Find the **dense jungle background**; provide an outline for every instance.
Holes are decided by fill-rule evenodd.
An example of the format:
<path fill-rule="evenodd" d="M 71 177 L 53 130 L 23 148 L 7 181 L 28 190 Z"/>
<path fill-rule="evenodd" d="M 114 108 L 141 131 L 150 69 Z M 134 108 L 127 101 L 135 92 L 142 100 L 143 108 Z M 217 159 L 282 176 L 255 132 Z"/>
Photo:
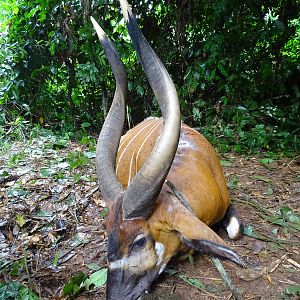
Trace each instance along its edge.
<path fill-rule="evenodd" d="M 287 150 L 299 150 L 299 129 L 300 78 L 299 63 L 300 40 L 299 1 L 186 1 L 132 1 L 132 5 L 144 34 L 166 66 L 177 87 L 184 121 L 200 129 L 222 150 L 244 151 L 249 152 L 262 149 Z M 16 134 L 28 127 L 27 122 L 34 126 L 56 130 L 63 130 L 72 135 L 79 130 L 99 131 L 114 91 L 114 79 L 89 19 L 90 14 L 96 18 L 114 42 L 127 69 L 129 82 L 130 96 L 128 111 L 130 126 L 150 115 L 160 115 L 159 108 L 148 85 L 129 39 L 117 1 L 34 1 L 1 1 L 1 49 L 0 129 L 1 135 L 10 131 Z"/>
<path fill-rule="evenodd" d="M 90 15 L 95 18 L 113 41 L 127 70 L 130 96 L 127 107 L 125 130 L 132 127 L 148 116 L 161 116 L 160 110 L 140 65 L 126 29 L 118 1 L 102 0 L 49 1 L 45 0 L 0 0 L 0 259 L 0 299 L 59 299 L 81 295 L 82 299 L 102 299 L 105 280 L 105 252 L 106 238 L 103 220 L 107 210 L 97 188 L 94 165 L 96 139 L 113 98 L 115 82 L 101 46 L 90 21 Z M 258 261 L 266 268 L 253 276 L 237 275 L 232 265 L 226 264 L 234 283 L 241 287 L 242 299 L 289 299 L 300 295 L 299 233 L 300 229 L 299 207 L 300 193 L 300 0 L 277 1 L 183 0 L 130 0 L 132 7 L 143 33 L 165 65 L 176 86 L 181 106 L 182 120 L 205 135 L 220 154 L 230 192 L 245 223 L 245 239 L 237 244 L 238 250 Z M 157 284 L 158 299 L 200 299 L 229 299 L 230 294 L 218 277 L 209 261 L 194 261 L 191 257 L 189 261 L 168 271 L 163 282 Z M 202 278 L 197 269 L 206 270 Z"/>

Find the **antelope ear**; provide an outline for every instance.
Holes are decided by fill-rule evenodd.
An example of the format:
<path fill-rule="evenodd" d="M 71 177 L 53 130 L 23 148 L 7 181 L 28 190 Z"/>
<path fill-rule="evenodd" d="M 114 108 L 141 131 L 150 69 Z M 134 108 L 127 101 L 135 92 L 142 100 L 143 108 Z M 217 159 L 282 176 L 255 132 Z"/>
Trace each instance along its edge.
<path fill-rule="evenodd" d="M 241 257 L 232 250 L 226 246 L 226 243 L 210 228 L 187 209 L 183 209 L 174 213 L 173 222 L 175 230 L 180 233 L 182 243 L 195 250 L 203 254 L 224 258 L 229 260 L 241 266 L 246 266 L 246 261 L 245 263 L 242 257 Z"/>
<path fill-rule="evenodd" d="M 239 255 L 229 248 L 223 245 L 218 244 L 208 240 L 195 240 L 197 239 L 190 240 L 184 237 L 180 238 L 184 244 L 191 248 L 196 250 L 202 254 L 203 254 L 220 257 L 224 259 L 227 259 L 243 267 L 246 267 L 246 263 L 243 258 L 239 256 Z"/>
<path fill-rule="evenodd" d="M 176 213 L 172 214 L 171 222 L 173 226 L 172 227 L 178 232 L 179 232 L 182 237 L 182 241 L 185 242 L 185 241 L 204 240 L 212 242 L 215 244 L 226 246 L 225 242 L 209 227 L 205 223 L 200 220 L 189 210 L 180 206 L 180 209 L 177 210 Z"/>

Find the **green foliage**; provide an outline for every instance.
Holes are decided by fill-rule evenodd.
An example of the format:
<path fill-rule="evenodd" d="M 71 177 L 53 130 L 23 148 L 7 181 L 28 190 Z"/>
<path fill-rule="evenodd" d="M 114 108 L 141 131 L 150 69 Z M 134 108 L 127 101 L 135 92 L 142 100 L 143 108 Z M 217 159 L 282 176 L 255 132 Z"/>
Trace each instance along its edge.
<path fill-rule="evenodd" d="M 222 151 L 253 152 L 262 151 L 300 151 L 299 129 L 300 113 L 299 65 L 300 35 L 299 1 L 278 1 L 247 3 L 227 0 L 206 2 L 193 0 L 167 2 L 160 0 L 155 2 L 131 0 L 131 3 L 145 35 L 168 69 L 177 87 L 184 121 L 200 130 Z M 61 130 L 71 138 L 78 138 L 84 144 L 94 144 L 88 133 L 100 130 L 106 109 L 106 97 L 112 100 L 115 84 L 111 70 L 89 20 L 92 13 L 115 43 L 128 72 L 128 84 L 130 92 L 129 112 L 131 121 L 135 124 L 148 115 L 159 116 L 160 111 L 134 52 L 116 1 L 83 2 L 78 0 L 70 2 L 38 0 L 2 1 L 0 3 L 1 26 L 0 45 L 0 135 L 22 138 L 27 134 L 28 125 L 37 124 Z"/>
<path fill-rule="evenodd" d="M 64 296 L 69 296 L 73 297 L 77 295 L 81 292 L 85 290 L 90 290 L 94 288 L 97 288 L 105 284 L 107 279 L 107 270 L 108 269 L 105 268 L 98 270 L 90 275 L 91 276 L 86 276 L 85 274 L 81 272 L 71 278 L 70 279 L 65 285 L 63 289 L 63 292 Z"/>
<path fill-rule="evenodd" d="M 84 281 L 87 277 L 84 273 L 80 272 L 80 273 L 72 277 L 65 285 L 63 289 L 63 292 L 65 296 L 70 295 L 68 296 L 73 296 L 79 293 L 84 288 L 80 285 L 82 285 Z"/>
<path fill-rule="evenodd" d="M 271 223 L 275 224 L 284 228 L 284 230 L 286 233 L 290 231 L 300 231 L 300 219 L 299 215 L 295 214 L 289 207 L 285 206 L 282 206 L 275 216 L 271 216 L 266 219 Z"/>
<path fill-rule="evenodd" d="M 283 55 L 282 48 L 291 41 L 299 40 L 299 36 L 293 22 L 289 24 L 284 5 L 279 3 L 269 8 L 259 4 L 247 6 L 233 2 L 221 1 L 217 6 L 199 4 L 205 18 L 201 21 L 192 25 L 190 41 L 191 45 L 189 66 L 184 77 L 185 83 L 180 90 L 183 108 L 189 110 L 183 115 L 192 117 L 193 121 L 204 126 L 208 125 L 206 132 L 222 150 L 232 149 L 239 152 L 254 151 L 270 148 L 280 150 L 290 148 L 299 149 L 298 125 L 299 121 L 299 93 L 290 90 L 290 85 L 294 85 L 297 91 L 298 84 L 296 80 L 299 70 L 294 59 L 297 55 Z M 199 14 L 199 9 L 192 9 L 195 14 Z M 195 96 L 201 98 L 197 102 L 193 101 Z M 213 122 L 218 126 L 213 128 L 209 127 Z M 296 47 L 291 51 L 296 54 Z M 185 100 L 190 99 L 190 104 Z M 193 113 L 188 113 L 191 108 Z"/>
<path fill-rule="evenodd" d="M 76 168 L 81 168 L 89 164 L 89 159 L 88 157 L 83 154 L 85 153 L 79 152 L 72 152 L 68 154 L 67 161 L 69 163 L 71 171 Z"/>
<path fill-rule="evenodd" d="M 244 227 L 244 234 L 248 236 L 256 239 L 265 241 L 275 243 L 280 246 L 285 243 L 289 243 L 288 239 L 283 239 L 280 233 L 282 231 L 286 234 L 290 233 L 290 232 L 294 233 L 298 233 L 300 230 L 300 215 L 292 211 L 292 209 L 286 206 L 283 206 L 275 213 L 268 209 L 258 205 L 254 208 L 258 209 L 258 215 L 263 219 L 267 221 L 276 227 L 271 231 L 273 235 L 266 235 L 256 232 L 253 225 L 249 224 Z"/>
<path fill-rule="evenodd" d="M 101 219 L 104 219 L 108 213 L 108 208 L 104 208 L 100 211 L 99 216 Z"/>
<path fill-rule="evenodd" d="M 179 274 L 178 277 L 183 281 L 189 285 L 190 285 L 197 288 L 198 289 L 202 290 L 205 289 L 204 285 L 200 280 L 195 278 L 189 277 L 183 274 Z"/>
<path fill-rule="evenodd" d="M 16 281 L 13 281 L 5 283 L 0 283 L 0 299 L 13 300 L 39 300 L 40 298 L 30 289 L 29 288 L 22 285 L 18 282 Z"/>
<path fill-rule="evenodd" d="M 278 293 L 276 298 L 279 299 L 295 299 L 299 298 L 300 294 L 300 285 L 296 284 L 292 285 L 290 285 L 285 288 L 284 292 L 280 293 Z"/>
<path fill-rule="evenodd" d="M 181 280 L 187 284 L 196 288 L 200 290 L 205 290 L 205 287 L 203 283 L 198 279 L 191 277 L 190 277 L 185 274 L 178 273 L 174 270 L 169 268 L 166 268 L 164 271 L 164 273 L 166 273 L 170 275 L 170 276 L 174 276 L 174 275 Z"/>
<path fill-rule="evenodd" d="M 11 267 L 10 275 L 15 276 L 17 276 L 21 274 L 22 270 L 24 270 L 25 266 L 25 260 L 24 258 L 19 260 L 18 260 L 14 262 L 13 263 Z M 13 285 L 17 284 L 18 283 L 14 283 Z"/>
<path fill-rule="evenodd" d="M 286 287 L 285 290 L 285 294 L 293 296 L 300 296 L 300 285 L 290 285 Z"/>

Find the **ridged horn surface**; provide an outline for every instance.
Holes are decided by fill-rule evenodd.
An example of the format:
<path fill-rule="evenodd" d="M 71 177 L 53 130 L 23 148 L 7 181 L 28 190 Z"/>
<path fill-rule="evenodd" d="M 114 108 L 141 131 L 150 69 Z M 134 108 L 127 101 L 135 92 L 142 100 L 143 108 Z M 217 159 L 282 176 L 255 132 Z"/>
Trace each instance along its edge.
<path fill-rule="evenodd" d="M 126 218 L 147 218 L 150 214 L 154 203 L 161 189 L 173 160 L 178 144 L 180 132 L 180 111 L 179 104 L 175 87 L 167 71 L 147 41 L 138 27 L 136 21 L 126 0 L 120 0 L 121 8 L 133 43 L 148 80 L 161 109 L 164 122 L 164 127 L 162 133 L 155 146 L 145 163 L 137 174 L 133 179 L 124 194 L 123 209 Z"/>
<path fill-rule="evenodd" d="M 90 17 L 102 45 L 116 81 L 116 88 L 113 101 L 108 114 L 106 118 L 99 136 L 97 145 L 96 158 L 97 175 L 102 196 L 108 205 L 117 198 L 118 195 L 125 191 L 117 178 L 115 171 L 115 160 L 124 124 L 125 112 L 125 106 L 127 95 L 127 81 L 125 69 L 113 44 L 93 17 Z"/>

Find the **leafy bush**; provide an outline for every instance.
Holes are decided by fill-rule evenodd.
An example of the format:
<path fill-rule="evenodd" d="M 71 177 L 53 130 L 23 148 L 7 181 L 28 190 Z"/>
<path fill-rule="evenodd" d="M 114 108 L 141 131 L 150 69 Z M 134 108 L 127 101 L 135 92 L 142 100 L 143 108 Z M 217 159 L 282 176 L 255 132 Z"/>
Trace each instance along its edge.
<path fill-rule="evenodd" d="M 184 120 L 189 124 L 201 129 L 224 150 L 253 151 L 264 149 L 282 150 L 288 148 L 299 151 L 299 110 L 300 102 L 299 79 L 300 19 L 298 15 L 299 3 L 292 1 L 273 1 L 266 3 L 246 3 L 225 0 L 208 2 L 196 1 L 153 2 L 132 0 L 131 3 L 145 35 L 168 69 L 177 87 Z M 80 1 L 67 2 L 39 0 L 23 1 L 1 1 L 0 13 L 4 21 L 1 25 L 0 48 L 1 65 L 0 78 L 0 133 L 14 132 L 16 136 L 27 126 L 27 122 L 74 132 L 84 123 L 90 123 L 89 130 L 99 131 L 114 92 L 115 84 L 112 74 L 88 17 L 92 13 L 115 43 L 128 72 L 128 81 L 130 93 L 128 116 L 129 122 L 135 124 L 148 115 L 160 116 L 160 111 L 131 44 L 117 3 L 113 1 L 84 2 Z"/>

